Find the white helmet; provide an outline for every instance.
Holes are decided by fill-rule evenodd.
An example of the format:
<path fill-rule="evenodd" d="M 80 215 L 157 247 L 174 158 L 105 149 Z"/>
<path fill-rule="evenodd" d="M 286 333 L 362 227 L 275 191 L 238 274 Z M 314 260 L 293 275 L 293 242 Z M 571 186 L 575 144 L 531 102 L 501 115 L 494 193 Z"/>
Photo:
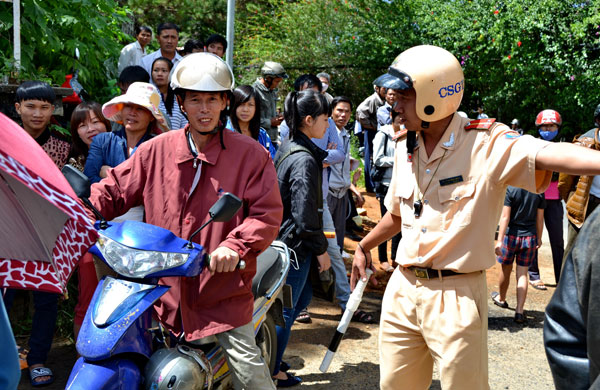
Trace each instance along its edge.
<path fill-rule="evenodd" d="M 429 45 L 420 45 L 406 50 L 397 56 L 388 70 L 388 74 L 394 77 L 395 81 L 391 83 L 386 83 L 386 87 L 399 90 L 414 88 L 416 95 L 416 111 L 418 117 L 425 122 L 431 122 L 441 120 L 456 112 L 462 100 L 464 87 L 464 75 L 460 64 L 454 55 L 442 48 Z"/>
<path fill-rule="evenodd" d="M 176 66 L 171 76 L 171 86 L 174 90 L 181 89 L 206 92 L 232 91 L 235 83 L 234 76 L 228 65 L 219 57 L 211 53 L 194 53 L 186 56 Z"/>

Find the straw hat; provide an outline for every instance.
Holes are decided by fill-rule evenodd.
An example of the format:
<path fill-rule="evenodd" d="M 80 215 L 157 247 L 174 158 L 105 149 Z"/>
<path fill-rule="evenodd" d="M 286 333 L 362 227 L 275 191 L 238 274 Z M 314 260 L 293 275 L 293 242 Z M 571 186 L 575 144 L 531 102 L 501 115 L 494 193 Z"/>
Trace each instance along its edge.
<path fill-rule="evenodd" d="M 110 120 L 118 123 L 123 124 L 121 113 L 125 104 L 135 104 L 143 107 L 149 110 L 156 120 L 154 125 L 155 129 L 155 133 L 159 134 L 170 130 L 166 120 L 159 108 L 158 109 L 161 99 L 160 94 L 156 87 L 151 84 L 143 82 L 136 82 L 131 84 L 125 94 L 116 97 L 103 105 L 102 112 L 105 117 Z"/>

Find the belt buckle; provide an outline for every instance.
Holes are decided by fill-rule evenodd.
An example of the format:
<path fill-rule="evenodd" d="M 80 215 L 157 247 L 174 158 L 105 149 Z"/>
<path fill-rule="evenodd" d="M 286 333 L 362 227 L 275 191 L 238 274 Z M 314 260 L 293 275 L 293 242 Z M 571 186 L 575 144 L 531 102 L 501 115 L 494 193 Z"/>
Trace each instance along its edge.
<path fill-rule="evenodd" d="M 415 267 L 413 270 L 415 275 L 417 278 L 426 279 L 430 279 L 426 268 L 421 268 Z"/>

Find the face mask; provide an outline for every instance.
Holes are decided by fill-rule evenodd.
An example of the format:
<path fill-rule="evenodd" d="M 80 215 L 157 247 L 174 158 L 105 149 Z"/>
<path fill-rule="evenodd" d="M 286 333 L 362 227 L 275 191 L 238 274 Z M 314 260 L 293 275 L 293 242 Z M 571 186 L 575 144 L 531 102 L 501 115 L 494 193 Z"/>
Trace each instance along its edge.
<path fill-rule="evenodd" d="M 554 131 L 551 131 L 539 130 L 539 133 L 541 137 L 545 140 L 549 141 L 554 139 L 557 135 L 558 134 L 558 130 Z"/>
<path fill-rule="evenodd" d="M 327 83 L 322 83 L 322 91 L 323 93 L 326 92 L 329 86 Z"/>

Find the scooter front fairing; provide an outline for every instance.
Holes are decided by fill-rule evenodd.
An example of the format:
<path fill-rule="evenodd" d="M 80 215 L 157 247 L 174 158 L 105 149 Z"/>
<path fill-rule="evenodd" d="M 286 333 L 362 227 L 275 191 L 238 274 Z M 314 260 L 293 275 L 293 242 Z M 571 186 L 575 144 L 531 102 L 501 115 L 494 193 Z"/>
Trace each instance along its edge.
<path fill-rule="evenodd" d="M 77 342 L 77 349 L 80 355 L 91 361 L 102 360 L 121 353 L 137 353 L 149 358 L 151 354 L 151 334 L 147 330 L 151 325 L 151 307 L 170 287 L 159 285 L 149 285 L 113 278 L 109 276 L 102 279 L 95 292 L 92 301 L 84 319 Z"/>
<path fill-rule="evenodd" d="M 66 387 L 67 390 L 89 390 L 93 389 L 112 390 L 122 390 L 139 389 L 143 379 L 138 367 L 134 362 L 123 359 L 112 359 L 99 362 L 89 362 L 80 357 L 73 368 Z"/>

